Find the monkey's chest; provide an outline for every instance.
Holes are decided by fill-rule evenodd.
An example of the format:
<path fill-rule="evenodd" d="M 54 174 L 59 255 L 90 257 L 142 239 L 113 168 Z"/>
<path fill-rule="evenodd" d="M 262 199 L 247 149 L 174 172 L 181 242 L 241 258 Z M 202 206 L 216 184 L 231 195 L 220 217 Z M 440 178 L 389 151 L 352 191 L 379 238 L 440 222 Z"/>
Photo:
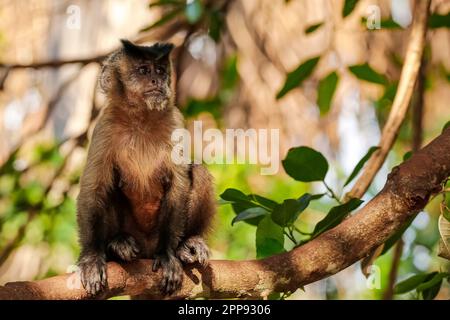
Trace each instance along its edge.
<path fill-rule="evenodd" d="M 161 218 L 161 208 L 162 190 L 158 190 L 161 188 L 153 188 L 152 192 L 143 194 L 136 191 L 129 187 L 123 187 L 122 190 L 129 202 L 131 209 L 131 213 L 134 220 L 139 230 L 145 233 L 149 233 L 153 231 L 156 226 Z"/>

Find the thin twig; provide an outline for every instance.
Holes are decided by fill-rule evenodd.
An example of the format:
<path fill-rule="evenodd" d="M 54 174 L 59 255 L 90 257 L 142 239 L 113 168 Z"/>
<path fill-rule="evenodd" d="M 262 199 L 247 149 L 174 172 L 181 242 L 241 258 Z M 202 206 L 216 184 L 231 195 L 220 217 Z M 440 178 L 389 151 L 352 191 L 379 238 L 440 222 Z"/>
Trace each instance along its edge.
<path fill-rule="evenodd" d="M 384 162 L 388 153 L 393 145 L 398 134 L 400 128 L 406 116 L 419 72 L 422 57 L 425 45 L 425 40 L 429 10 L 431 0 L 420 0 L 415 3 L 414 17 L 404 63 L 399 82 L 398 87 L 388 119 L 383 129 L 379 145 L 379 149 L 373 153 L 362 173 L 350 191 L 344 196 L 345 200 L 352 198 L 361 198 L 365 193 Z"/>

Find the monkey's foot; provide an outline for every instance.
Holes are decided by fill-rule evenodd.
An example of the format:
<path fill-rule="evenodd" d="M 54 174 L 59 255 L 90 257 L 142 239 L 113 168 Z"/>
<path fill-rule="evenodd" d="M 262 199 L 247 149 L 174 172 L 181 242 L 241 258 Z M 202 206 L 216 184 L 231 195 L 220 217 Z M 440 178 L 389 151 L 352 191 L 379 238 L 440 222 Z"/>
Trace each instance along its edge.
<path fill-rule="evenodd" d="M 89 295 L 94 296 L 101 292 L 101 291 L 107 287 L 106 260 L 104 255 L 98 254 L 88 254 L 80 257 L 78 264 L 80 271 L 81 282 L 83 286 Z"/>
<path fill-rule="evenodd" d="M 154 261 L 152 270 L 155 272 L 161 268 L 162 270 L 162 281 L 160 285 L 161 292 L 166 295 L 171 295 L 181 287 L 182 283 L 183 275 L 183 271 L 181 263 L 176 257 L 172 255 L 163 254 L 161 255 L 156 255 Z"/>
<path fill-rule="evenodd" d="M 119 234 L 109 242 L 108 247 L 108 253 L 112 255 L 113 257 L 118 258 L 123 261 L 128 262 L 136 259 L 139 252 L 138 246 L 135 240 L 131 235 L 125 234 Z"/>
<path fill-rule="evenodd" d="M 180 245 L 177 250 L 176 254 L 179 259 L 186 264 L 190 264 L 198 262 L 204 267 L 206 266 L 208 261 L 209 255 L 209 249 L 203 239 L 199 236 L 195 236 L 189 238 Z"/>

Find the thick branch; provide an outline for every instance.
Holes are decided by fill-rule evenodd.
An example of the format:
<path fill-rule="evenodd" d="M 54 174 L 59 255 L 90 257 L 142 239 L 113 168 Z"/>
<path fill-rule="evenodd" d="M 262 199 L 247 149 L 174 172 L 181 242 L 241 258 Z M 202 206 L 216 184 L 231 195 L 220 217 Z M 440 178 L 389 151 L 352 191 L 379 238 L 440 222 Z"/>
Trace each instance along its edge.
<path fill-rule="evenodd" d="M 300 287 L 339 272 L 367 255 L 391 236 L 412 216 L 425 206 L 431 194 L 440 190 L 441 184 L 450 174 L 450 127 L 444 133 L 401 165 L 393 169 L 382 191 L 356 214 L 314 240 L 289 252 L 260 260 L 242 261 L 211 261 L 208 267 L 204 269 L 187 268 L 182 288 L 177 294 L 177 298 L 196 297 L 219 298 L 246 297 L 263 297 L 274 291 L 293 291 Z M 102 298 L 123 295 L 149 294 L 160 298 L 158 286 L 162 275 L 151 271 L 151 260 L 140 260 L 129 264 L 108 263 L 108 277 L 109 289 Z M 87 295 L 83 289 L 70 289 L 75 285 L 79 285 L 79 281 L 74 281 L 69 274 L 38 281 L 9 283 L 0 288 L 0 299 L 86 299 Z"/>
<path fill-rule="evenodd" d="M 416 81 L 418 76 L 425 44 L 425 40 L 430 3 L 430 0 L 417 0 L 415 5 L 414 20 L 411 29 L 410 37 L 407 49 L 403 68 L 401 74 L 397 90 L 388 119 L 383 129 L 378 150 L 374 152 L 359 178 L 346 196 L 346 200 L 353 197 L 361 198 L 367 190 L 376 174 L 382 165 L 398 134 L 400 128 L 405 118 L 412 96 Z"/>

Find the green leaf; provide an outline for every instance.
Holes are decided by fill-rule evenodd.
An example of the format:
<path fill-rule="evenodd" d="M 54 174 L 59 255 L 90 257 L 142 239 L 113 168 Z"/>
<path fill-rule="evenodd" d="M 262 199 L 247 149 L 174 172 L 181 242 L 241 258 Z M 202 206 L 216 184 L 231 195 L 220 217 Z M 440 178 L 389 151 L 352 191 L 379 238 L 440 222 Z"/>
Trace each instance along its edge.
<path fill-rule="evenodd" d="M 384 19 L 380 21 L 380 29 L 375 29 L 377 28 L 371 29 L 368 30 L 373 31 L 374 31 L 386 29 L 402 29 L 402 27 L 391 18 L 387 19 Z M 364 16 L 361 20 L 361 21 L 363 25 L 367 25 L 367 18 L 365 17 Z"/>
<path fill-rule="evenodd" d="M 336 226 L 352 211 L 359 207 L 363 201 L 356 198 L 351 198 L 347 203 L 337 206 L 333 207 L 326 216 L 326 217 L 317 223 L 313 232 L 313 237 L 316 237 L 326 231 Z"/>
<path fill-rule="evenodd" d="M 273 210 L 271 216 L 273 221 L 282 227 L 288 226 L 293 224 L 297 220 L 300 213 L 304 211 L 308 206 L 311 199 L 311 195 L 307 193 L 297 199 L 287 199 L 281 204 L 277 204 Z"/>
<path fill-rule="evenodd" d="M 189 118 L 194 117 L 198 115 L 203 112 L 208 112 L 216 119 L 220 118 L 221 111 L 222 105 L 220 99 L 217 97 L 212 97 L 212 98 L 204 100 L 193 99 L 189 99 L 186 106 L 182 109 L 185 116 Z"/>
<path fill-rule="evenodd" d="M 358 0 L 345 0 L 344 6 L 343 8 L 342 15 L 344 18 L 351 14 L 352 12 L 355 8 L 358 2 Z"/>
<path fill-rule="evenodd" d="M 237 215 L 235 217 L 232 221 L 231 225 L 235 225 L 233 224 L 240 221 L 244 221 L 256 218 L 267 215 L 270 213 L 268 211 L 260 207 L 251 207 L 241 212 Z"/>
<path fill-rule="evenodd" d="M 369 160 L 371 156 L 375 151 L 379 149 L 379 147 L 377 146 L 372 146 L 359 162 L 357 164 L 350 175 L 346 181 L 344 185 L 344 187 L 348 185 L 358 174 L 363 167 L 365 163 Z"/>
<path fill-rule="evenodd" d="M 220 196 L 223 200 L 235 202 L 244 201 L 248 201 L 248 196 L 246 195 L 241 191 L 236 189 L 230 188 L 229 188 L 225 190 Z"/>
<path fill-rule="evenodd" d="M 273 222 L 269 215 L 268 217 L 263 218 L 258 225 L 256 233 L 256 248 L 257 258 L 263 258 L 286 251 L 284 249 L 284 235 L 283 228 Z"/>
<path fill-rule="evenodd" d="M 305 30 L 305 34 L 308 34 L 313 32 L 319 28 L 323 25 L 323 22 L 320 23 L 312 25 Z"/>
<path fill-rule="evenodd" d="M 187 3 L 185 10 L 185 15 L 187 19 L 187 20 L 190 24 L 194 24 L 198 22 L 200 19 L 203 13 L 203 5 L 201 1 L 199 0 L 188 0 Z"/>
<path fill-rule="evenodd" d="M 450 126 L 450 121 L 448 121 L 444 126 L 442 130 L 443 133 L 448 127 L 449 129 Z"/>
<path fill-rule="evenodd" d="M 251 194 L 247 196 L 252 202 L 253 203 L 261 207 L 266 208 L 272 210 L 276 205 L 277 207 L 278 203 L 272 200 L 256 194 Z"/>
<path fill-rule="evenodd" d="M 388 83 L 387 79 L 381 74 L 372 69 L 367 62 L 366 64 L 350 66 L 349 69 L 357 78 L 370 82 L 378 84 L 387 85 Z"/>
<path fill-rule="evenodd" d="M 417 274 L 403 281 L 402 281 L 395 286 L 394 291 L 395 294 L 402 294 L 410 291 L 415 289 L 428 278 L 430 277 L 430 274 Z M 433 274 L 432 272 L 432 277 L 433 277 L 436 272 L 434 272 Z"/>
<path fill-rule="evenodd" d="M 272 212 L 273 208 L 278 205 L 278 203 L 270 199 L 255 194 L 251 194 L 247 195 L 240 191 L 236 189 L 228 188 L 220 195 L 221 199 L 230 202 L 234 211 L 238 215 L 232 220 L 232 225 L 236 222 L 243 221 L 251 225 L 258 225 L 263 216 Z M 264 214 L 260 209 L 264 209 Z"/>
<path fill-rule="evenodd" d="M 30 183 L 24 188 L 25 194 L 25 198 L 28 204 L 34 206 L 42 202 L 45 195 L 44 192 L 44 187 L 39 183 L 34 181 Z"/>
<path fill-rule="evenodd" d="M 321 198 L 328 193 L 321 193 L 323 194 L 319 194 L 311 195 L 311 197 L 310 201 L 316 200 Z"/>
<path fill-rule="evenodd" d="M 138 32 L 144 32 L 148 31 L 157 27 L 159 27 L 172 20 L 179 14 L 180 14 L 182 10 L 181 8 L 177 8 L 171 11 L 170 11 L 164 15 L 158 20 L 149 26 L 142 29 Z"/>
<path fill-rule="evenodd" d="M 433 286 L 428 289 L 423 290 L 422 292 L 422 296 L 424 300 L 432 300 L 436 297 L 439 292 L 440 291 L 443 280 L 441 279 L 440 281 Z"/>
<path fill-rule="evenodd" d="M 317 64 L 320 58 L 320 56 L 308 60 L 300 65 L 293 71 L 288 74 L 284 85 L 282 89 L 277 94 L 276 98 L 279 99 L 285 95 L 290 91 L 295 88 L 301 85 L 301 84 L 306 78 L 310 76 Z"/>
<path fill-rule="evenodd" d="M 219 10 L 212 10 L 209 15 L 209 26 L 208 33 L 211 38 L 217 43 L 220 39 L 222 28 L 224 24 L 224 18 L 222 12 Z"/>
<path fill-rule="evenodd" d="M 383 255 L 391 249 L 394 245 L 401 238 L 405 231 L 406 231 L 413 221 L 415 219 L 416 215 L 412 215 L 414 216 L 409 217 L 405 224 L 390 237 L 388 239 L 384 244 L 382 252 L 381 251 L 380 256 Z"/>
<path fill-rule="evenodd" d="M 413 153 L 412 151 L 409 151 L 407 152 L 403 155 L 403 161 L 405 161 L 409 159 L 409 157 L 410 159 Z"/>
<path fill-rule="evenodd" d="M 439 289 L 442 282 L 442 280 L 450 276 L 448 273 L 444 272 L 439 272 L 441 273 L 434 273 L 432 277 L 426 281 L 417 286 L 416 290 L 419 292 L 430 289 L 434 287 L 439 284 Z"/>
<path fill-rule="evenodd" d="M 325 114 L 329 111 L 331 104 L 332 99 L 338 83 L 339 78 L 336 72 L 332 72 L 319 82 L 318 89 L 318 99 L 317 103 L 319 107 L 321 115 Z"/>
<path fill-rule="evenodd" d="M 296 180 L 304 182 L 320 181 L 324 180 L 328 170 L 328 163 L 325 157 L 319 152 L 311 148 L 304 146 L 301 147 L 291 148 L 286 157 L 282 162 L 282 164 L 287 174 Z"/>
<path fill-rule="evenodd" d="M 445 15 L 440 15 L 436 13 L 430 15 L 428 23 L 429 27 L 434 29 L 435 28 L 439 28 L 443 27 L 450 28 L 450 12 Z"/>

